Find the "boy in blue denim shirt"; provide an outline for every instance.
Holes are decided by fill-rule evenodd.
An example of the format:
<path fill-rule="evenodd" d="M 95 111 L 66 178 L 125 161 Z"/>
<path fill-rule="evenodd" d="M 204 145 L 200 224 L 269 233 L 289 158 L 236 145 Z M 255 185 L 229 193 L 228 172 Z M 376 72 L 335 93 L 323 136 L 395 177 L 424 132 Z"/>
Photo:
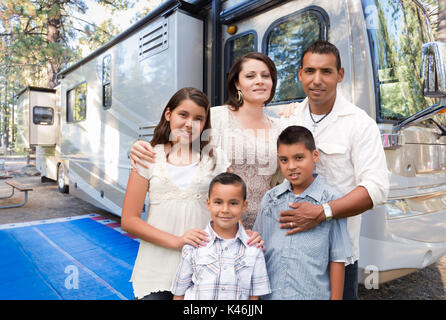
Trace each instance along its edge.
<path fill-rule="evenodd" d="M 258 231 L 265 242 L 265 257 L 272 293 L 262 298 L 269 299 L 342 299 L 344 279 L 345 265 L 352 262 L 353 256 L 345 219 L 328 219 L 311 230 L 288 235 L 280 227 L 278 220 L 280 216 L 280 212 L 289 209 L 288 203 L 306 201 L 315 204 L 324 204 L 341 196 L 336 190 L 326 184 L 321 176 L 313 174 L 313 169 L 318 159 L 318 154 L 312 134 L 308 129 L 298 126 L 289 126 L 279 136 L 277 142 L 279 164 L 282 175 L 285 179 L 283 183 L 268 191 L 263 198 L 253 230 Z"/>

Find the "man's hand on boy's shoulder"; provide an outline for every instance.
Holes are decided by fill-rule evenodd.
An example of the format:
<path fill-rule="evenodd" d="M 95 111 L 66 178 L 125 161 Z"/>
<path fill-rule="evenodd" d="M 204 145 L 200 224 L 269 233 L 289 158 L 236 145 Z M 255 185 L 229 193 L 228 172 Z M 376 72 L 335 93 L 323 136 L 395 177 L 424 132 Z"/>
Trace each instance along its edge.
<path fill-rule="evenodd" d="M 315 205 L 308 202 L 298 202 L 294 203 L 289 203 L 289 205 L 292 209 L 280 212 L 280 217 L 278 220 L 280 224 L 280 229 L 291 229 L 285 233 L 289 236 L 298 232 L 307 231 L 312 229 L 316 227 L 321 222 L 325 221 L 325 216 L 324 211 L 322 205 Z"/>

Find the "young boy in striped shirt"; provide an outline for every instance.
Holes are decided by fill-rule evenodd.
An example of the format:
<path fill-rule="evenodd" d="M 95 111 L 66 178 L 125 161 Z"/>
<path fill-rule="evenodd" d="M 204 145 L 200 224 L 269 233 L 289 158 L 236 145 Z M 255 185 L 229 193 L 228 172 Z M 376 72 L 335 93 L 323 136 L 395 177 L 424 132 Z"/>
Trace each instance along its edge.
<path fill-rule="evenodd" d="M 244 182 L 238 175 L 231 173 L 221 173 L 211 181 L 207 201 L 207 207 L 211 215 L 211 221 L 205 229 L 209 236 L 209 242 L 203 247 L 196 248 L 189 245 L 183 247 L 181 261 L 171 289 L 175 299 L 198 300 L 237 300 L 256 299 L 271 292 L 262 249 L 248 244 L 249 237 L 240 222 L 241 215 L 246 211 L 248 203 L 246 199 L 246 186 Z"/>

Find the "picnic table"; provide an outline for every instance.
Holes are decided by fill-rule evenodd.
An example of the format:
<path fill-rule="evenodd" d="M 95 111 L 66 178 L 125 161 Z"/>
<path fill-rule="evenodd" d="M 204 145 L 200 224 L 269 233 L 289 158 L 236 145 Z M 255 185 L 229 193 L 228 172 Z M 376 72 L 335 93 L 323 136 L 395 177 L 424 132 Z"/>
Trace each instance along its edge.
<path fill-rule="evenodd" d="M 10 179 L 13 177 L 9 176 L 1 176 L 0 179 L 8 179 L 4 181 L 6 182 L 5 183 L 12 187 L 12 191 L 10 195 L 2 197 L 0 197 L 0 199 L 5 199 L 10 198 L 14 195 L 15 189 L 19 190 L 20 192 L 24 192 L 24 199 L 23 203 L 4 206 L 0 206 L 0 209 L 11 208 L 20 207 L 26 204 L 28 199 L 28 192 L 33 190 L 32 188 L 28 187 L 13 179 Z"/>

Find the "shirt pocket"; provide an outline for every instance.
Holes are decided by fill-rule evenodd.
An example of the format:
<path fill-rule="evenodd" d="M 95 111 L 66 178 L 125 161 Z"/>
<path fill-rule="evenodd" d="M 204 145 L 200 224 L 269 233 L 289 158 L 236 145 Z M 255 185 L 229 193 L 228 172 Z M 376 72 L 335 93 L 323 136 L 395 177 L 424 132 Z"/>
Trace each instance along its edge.
<path fill-rule="evenodd" d="M 251 283 L 253 271 L 256 259 L 256 256 L 247 256 L 239 258 L 235 261 L 234 268 L 235 273 L 239 284 L 240 284 L 240 288 L 243 294 L 249 295 L 251 287 Z"/>
<path fill-rule="evenodd" d="M 350 158 L 347 146 L 341 144 L 331 143 L 319 143 L 318 146 L 319 154 L 319 158 L 320 162 L 316 165 L 318 169 L 318 172 L 327 173 L 328 178 L 329 177 L 337 172 L 344 174 L 346 169 L 352 169 Z"/>
<path fill-rule="evenodd" d="M 219 270 L 218 261 L 216 257 L 208 255 L 198 256 L 195 264 L 196 272 L 195 270 L 196 279 L 196 283 L 199 284 L 214 283 L 217 276 L 218 276 Z"/>

